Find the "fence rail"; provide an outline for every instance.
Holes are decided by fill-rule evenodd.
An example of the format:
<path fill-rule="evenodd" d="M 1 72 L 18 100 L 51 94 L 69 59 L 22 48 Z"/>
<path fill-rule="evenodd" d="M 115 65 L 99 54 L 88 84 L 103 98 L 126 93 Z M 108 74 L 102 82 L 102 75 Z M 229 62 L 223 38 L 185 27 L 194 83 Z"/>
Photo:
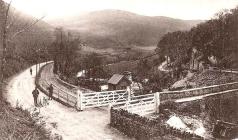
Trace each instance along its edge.
<path fill-rule="evenodd" d="M 57 99 L 69 105 L 74 107 L 76 105 L 77 101 L 77 96 L 75 95 L 69 94 L 68 92 L 61 89 L 53 84 L 48 82 L 44 81 L 45 82 L 40 82 L 40 84 L 47 93 L 48 93 L 48 91 L 47 87 L 51 86 L 49 85 L 52 84 L 54 88 L 53 94 L 52 96 Z"/>
<path fill-rule="evenodd" d="M 63 103 L 73 107 L 76 105 L 77 101 L 77 95 L 72 92 L 67 91 L 63 89 L 61 89 L 61 87 L 56 86 L 53 81 L 55 80 L 51 77 L 45 74 L 46 75 L 42 75 L 43 71 L 48 65 L 52 63 L 51 61 L 50 63 L 48 63 L 41 68 L 38 74 L 36 79 L 36 83 L 45 94 L 49 95 L 48 91 L 48 87 L 52 84 L 52 85 L 54 88 L 53 95 L 51 96 L 56 99 Z"/>
<path fill-rule="evenodd" d="M 88 108 L 99 107 L 103 106 L 114 105 L 113 109 L 117 110 L 118 109 L 123 109 L 128 111 L 128 112 L 137 114 L 143 116 L 152 113 L 158 112 L 159 106 L 161 101 L 171 100 L 175 99 L 179 99 L 189 97 L 205 95 L 206 94 L 210 96 L 214 93 L 213 95 L 227 93 L 237 93 L 238 89 L 238 82 L 229 83 L 225 84 L 209 86 L 205 87 L 185 90 L 175 91 L 159 92 L 151 94 L 136 96 L 131 95 L 130 91 L 128 90 L 104 91 L 106 92 L 93 92 L 83 93 L 78 90 L 78 92 L 71 91 L 75 88 L 74 86 L 70 91 L 65 89 L 58 85 L 56 85 L 53 83 L 59 81 L 59 79 L 52 79 L 46 76 L 40 80 L 41 77 L 42 67 L 39 73 L 38 84 L 47 94 L 47 89 L 52 83 L 54 90 L 53 97 L 69 105 L 80 109 L 81 110 Z M 61 81 L 64 87 L 64 81 Z M 67 85 L 70 86 L 72 85 Z"/>
<path fill-rule="evenodd" d="M 121 103 L 127 102 L 126 101 L 128 97 L 128 91 L 124 90 L 117 90 L 115 91 L 106 91 L 102 92 L 86 93 L 79 93 L 79 102 L 81 102 L 79 107 L 82 111 L 85 108 L 97 107 L 102 106 L 106 106 L 110 104 Z"/>
<path fill-rule="evenodd" d="M 138 96 L 133 97 L 129 100 L 123 105 L 117 106 L 113 108 L 117 109 L 124 109 L 128 111 L 129 112 L 144 116 L 145 115 L 156 112 L 160 103 L 159 97 L 159 93 L 153 93 L 155 94 L 151 94 Z"/>
<path fill-rule="evenodd" d="M 161 96 L 161 101 L 169 100 L 178 99 L 189 97 L 198 96 L 207 94 L 212 93 L 214 93 L 227 90 L 236 89 L 238 88 L 238 82 L 234 82 L 230 83 L 224 84 L 210 86 L 198 88 L 189 89 L 185 90 L 176 91 L 172 91 L 160 92 Z"/>
<path fill-rule="evenodd" d="M 177 91 L 169 91 L 150 94 L 145 95 L 133 96 L 128 89 L 126 90 L 107 91 L 101 92 L 97 92 L 87 91 L 87 93 L 83 93 L 79 90 L 76 91 L 77 88 L 73 87 L 71 90 L 63 86 L 67 83 L 61 84 L 65 81 L 58 82 L 60 81 L 53 75 L 48 76 L 46 72 L 42 77 L 40 71 L 40 78 L 43 78 L 39 82 L 40 86 L 47 92 L 47 87 L 52 84 L 54 89 L 53 97 L 71 106 L 76 107 L 81 110 L 89 108 L 112 105 L 116 108 L 123 108 L 128 110 L 131 112 L 145 115 L 145 114 L 157 111 L 160 102 L 170 100 L 180 99 L 189 97 L 198 96 L 214 93 L 219 93 L 217 92 L 224 93 L 222 92 L 234 89 L 238 89 L 238 82 L 229 83 L 225 84 L 190 89 Z M 62 85 L 61 86 L 53 84 L 57 82 Z M 49 68 L 51 67 L 46 67 Z"/>

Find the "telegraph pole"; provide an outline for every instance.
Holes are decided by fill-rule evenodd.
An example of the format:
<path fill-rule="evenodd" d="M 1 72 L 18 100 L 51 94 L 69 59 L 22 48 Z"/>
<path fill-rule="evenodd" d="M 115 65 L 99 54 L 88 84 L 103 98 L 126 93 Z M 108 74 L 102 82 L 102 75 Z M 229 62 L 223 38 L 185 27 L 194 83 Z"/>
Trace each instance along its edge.
<path fill-rule="evenodd" d="M 36 76 L 37 74 L 37 59 L 36 61 Z"/>
<path fill-rule="evenodd" d="M 40 49 L 39 49 L 37 50 L 36 51 L 36 76 L 37 74 L 37 70 L 38 72 L 40 68 L 40 64 L 38 68 L 38 60 L 39 56 L 38 53 Z"/>

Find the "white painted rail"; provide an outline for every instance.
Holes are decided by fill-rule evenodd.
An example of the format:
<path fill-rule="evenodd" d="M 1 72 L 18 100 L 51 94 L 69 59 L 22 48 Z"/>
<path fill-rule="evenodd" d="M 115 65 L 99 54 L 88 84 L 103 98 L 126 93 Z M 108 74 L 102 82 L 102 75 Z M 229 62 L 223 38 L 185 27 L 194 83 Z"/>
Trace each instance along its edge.
<path fill-rule="evenodd" d="M 160 92 L 161 97 L 161 101 L 171 100 L 184 98 L 189 97 L 204 95 L 212 93 L 214 93 L 228 90 L 237 89 L 238 89 L 238 82 L 231 82 L 233 83 L 229 83 L 217 85 L 208 86 L 199 88 L 187 89 L 188 90 L 172 91 Z"/>
<path fill-rule="evenodd" d="M 142 116 L 153 113 L 157 112 L 159 108 L 158 109 L 160 102 L 159 97 L 159 93 L 156 93 L 152 94 L 144 95 L 132 97 L 131 100 L 127 101 L 124 105 L 116 106 L 115 105 L 114 109 L 124 109 L 132 113 L 134 113 Z"/>
<path fill-rule="evenodd" d="M 86 108 L 98 107 L 103 106 L 108 106 L 110 104 L 125 103 L 128 98 L 128 92 L 125 90 L 116 90 L 114 91 L 108 91 L 100 92 L 88 93 L 84 93 L 79 95 L 81 99 L 79 100 L 83 103 L 81 103 L 82 106 L 80 107 L 81 109 L 82 110 Z"/>
<path fill-rule="evenodd" d="M 229 92 L 237 92 L 238 86 L 238 82 L 226 83 L 227 84 L 216 85 L 204 87 L 177 91 L 173 91 L 161 92 L 150 94 L 135 96 L 131 95 L 130 90 L 120 90 L 110 91 L 98 92 L 86 91 L 89 93 L 83 93 L 79 89 L 77 95 L 76 88 L 69 85 L 73 88 L 71 89 L 64 87 L 65 82 L 63 85 L 57 84 L 55 86 L 55 83 L 59 82 L 53 75 L 48 76 L 46 72 L 42 77 L 40 76 L 41 80 L 39 80 L 39 84 L 47 93 L 47 89 L 51 83 L 54 88 L 53 96 L 63 102 L 69 105 L 77 108 L 81 110 L 88 108 L 98 107 L 112 105 L 116 108 L 120 109 L 125 109 L 133 113 L 144 115 L 151 113 L 158 112 L 160 102 L 171 100 L 184 99 L 190 97 L 196 97 L 204 95 L 212 95 L 221 94 Z M 59 83 L 64 82 L 63 80 Z"/>

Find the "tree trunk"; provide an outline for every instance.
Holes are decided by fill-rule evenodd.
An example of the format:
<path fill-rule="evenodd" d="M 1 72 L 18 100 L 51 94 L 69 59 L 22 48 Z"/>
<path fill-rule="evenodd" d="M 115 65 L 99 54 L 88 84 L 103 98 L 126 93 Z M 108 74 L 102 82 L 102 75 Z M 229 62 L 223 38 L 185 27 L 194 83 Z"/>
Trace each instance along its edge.
<path fill-rule="evenodd" d="M 2 44 L 3 40 L 3 30 L 4 20 L 3 22 L 4 16 L 4 7 L 3 3 L 4 5 L 3 1 L 0 1 L 0 97 L 2 94 L 2 88 L 3 74 L 3 70 L 2 72 L 3 68 L 3 54 L 2 56 L 3 52 L 3 42 Z"/>
<path fill-rule="evenodd" d="M 2 55 L 1 60 L 1 64 L 0 79 L 1 84 L 0 89 L 2 94 L 3 86 L 3 81 L 5 77 L 4 75 L 4 71 L 5 61 L 6 61 L 5 58 L 7 47 L 7 27 L 8 15 L 11 3 L 10 2 L 5 10 L 5 6 L 4 3 L 5 2 L 1 1 L 0 6 L 2 10 L 1 12 L 0 10 L 1 14 L 1 32 L 2 46 L 1 57 Z"/>

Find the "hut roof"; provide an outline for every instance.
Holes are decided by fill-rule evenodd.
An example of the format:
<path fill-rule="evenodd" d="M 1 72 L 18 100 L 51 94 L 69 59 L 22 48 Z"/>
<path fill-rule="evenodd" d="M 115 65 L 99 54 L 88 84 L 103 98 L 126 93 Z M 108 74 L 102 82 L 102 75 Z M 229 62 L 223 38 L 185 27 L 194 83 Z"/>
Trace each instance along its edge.
<path fill-rule="evenodd" d="M 115 85 L 116 85 L 123 79 L 124 75 L 116 74 L 114 74 L 108 81 L 108 83 Z"/>

